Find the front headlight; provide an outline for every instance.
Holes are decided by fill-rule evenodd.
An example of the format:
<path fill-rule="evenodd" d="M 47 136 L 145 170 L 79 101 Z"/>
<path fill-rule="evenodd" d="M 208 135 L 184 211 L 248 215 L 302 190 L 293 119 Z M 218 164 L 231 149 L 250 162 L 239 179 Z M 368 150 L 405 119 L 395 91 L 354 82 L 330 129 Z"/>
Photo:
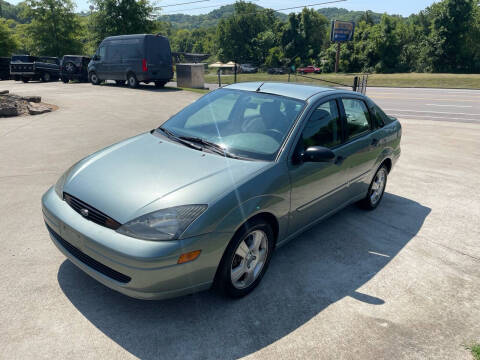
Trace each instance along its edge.
<path fill-rule="evenodd" d="M 172 240 L 178 238 L 189 225 L 196 219 L 207 209 L 207 205 L 185 205 L 164 209 L 141 216 L 121 226 L 117 231 L 122 234 L 128 236 L 146 240 Z"/>

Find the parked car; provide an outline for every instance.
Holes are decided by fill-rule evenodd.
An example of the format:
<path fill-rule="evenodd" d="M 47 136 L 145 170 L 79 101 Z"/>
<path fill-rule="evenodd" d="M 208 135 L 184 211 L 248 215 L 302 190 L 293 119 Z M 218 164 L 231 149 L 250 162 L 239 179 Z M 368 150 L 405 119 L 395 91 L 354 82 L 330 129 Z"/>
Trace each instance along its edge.
<path fill-rule="evenodd" d="M 83 82 L 88 82 L 88 64 L 92 58 L 86 56 L 76 55 L 65 55 L 62 59 L 60 69 L 60 75 L 61 79 L 64 83 L 68 83 L 71 80 L 77 80 Z"/>
<path fill-rule="evenodd" d="M 268 70 L 267 68 L 267 73 L 270 74 L 284 74 L 288 73 L 287 69 L 283 68 L 269 68 Z"/>
<path fill-rule="evenodd" d="M 250 64 L 241 64 L 240 67 L 240 72 L 245 73 L 256 73 L 258 72 L 258 68 Z"/>
<path fill-rule="evenodd" d="M 381 202 L 389 174 L 400 155 L 401 125 L 395 118 L 388 116 L 366 96 L 350 91 L 295 84 L 254 82 L 233 84 L 209 93 L 180 111 L 158 128 L 118 143 L 85 158 L 68 169 L 42 198 L 44 220 L 53 242 L 74 264 L 101 283 L 126 295 L 146 299 L 173 297 L 207 289 L 213 285 L 233 297 L 245 296 L 256 287 L 266 271 L 275 247 L 284 244 L 315 224 L 352 203 L 359 202 L 365 209 L 374 210 Z"/>
<path fill-rule="evenodd" d="M 307 67 L 298 68 L 297 70 L 300 74 L 313 73 L 321 73 L 321 69 L 317 67 L 313 66 L 305 66 Z"/>
<path fill-rule="evenodd" d="M 88 66 L 88 72 L 91 83 L 95 85 L 99 84 L 102 80 L 114 80 L 119 84 L 124 84 L 127 80 L 128 85 L 133 88 L 137 87 L 140 82 L 148 83 L 154 82 L 156 87 L 162 87 L 173 78 L 172 56 L 168 38 L 158 35 L 153 35 L 143 34 L 141 35 L 126 35 L 109 37 L 103 40 Z"/>
<path fill-rule="evenodd" d="M 10 75 L 17 81 L 27 82 L 31 80 L 41 80 L 45 82 L 56 81 L 60 78 L 60 62 L 58 58 L 54 57 L 49 57 L 43 56 L 39 57 L 27 55 L 15 55 L 11 57 L 10 71 Z"/>
<path fill-rule="evenodd" d="M 8 57 L 0 57 L 0 80 L 9 80 L 10 78 L 10 63 L 11 59 Z"/>

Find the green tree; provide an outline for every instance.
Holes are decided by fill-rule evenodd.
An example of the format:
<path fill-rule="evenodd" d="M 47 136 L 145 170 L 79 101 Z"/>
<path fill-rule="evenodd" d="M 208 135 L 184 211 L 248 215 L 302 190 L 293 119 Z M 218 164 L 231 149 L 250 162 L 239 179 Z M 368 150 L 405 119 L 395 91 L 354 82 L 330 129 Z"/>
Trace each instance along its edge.
<path fill-rule="evenodd" d="M 155 23 L 151 18 L 154 9 L 148 0 L 92 0 L 92 5 L 94 6 L 94 10 L 90 17 L 90 21 L 89 28 L 93 35 L 93 40 L 97 46 L 105 37 L 117 35 L 147 33 L 151 33 L 155 28 Z"/>
<path fill-rule="evenodd" d="M 476 15 L 478 11 L 478 0 L 445 0 L 431 6 L 428 11 L 432 14 L 432 31 L 430 37 L 430 45 L 431 50 L 429 54 L 432 58 L 433 66 L 433 70 L 437 72 L 461 72 L 474 70 L 471 59 L 475 58 L 474 49 L 470 45 L 472 37 L 476 32 L 475 28 L 477 23 Z M 476 33 L 474 41 L 478 43 L 480 39 Z"/>
<path fill-rule="evenodd" d="M 223 61 L 234 60 L 240 63 L 244 62 L 261 63 L 263 58 L 267 55 L 268 51 L 265 47 L 275 45 L 275 40 L 271 41 L 270 35 L 265 33 L 268 30 L 274 28 L 277 20 L 272 10 L 268 10 L 258 11 L 257 7 L 253 4 L 240 1 L 235 4 L 235 13 L 231 16 L 220 21 L 217 28 L 218 58 Z"/>
<path fill-rule="evenodd" d="M 13 33 L 8 25 L 7 20 L 0 18 L 0 56 L 11 56 L 13 52 L 17 50 L 18 46 L 18 43 L 15 38 Z"/>
<path fill-rule="evenodd" d="M 27 26 L 26 31 L 27 35 L 31 40 L 28 51 L 32 54 L 54 56 L 62 56 L 68 53 L 78 53 L 82 51 L 82 44 L 79 38 L 80 30 L 80 25 L 77 16 L 74 12 L 74 6 L 71 0 L 28 0 L 23 4 L 22 11 L 22 17 L 26 19 L 31 19 L 31 23 Z"/>
<path fill-rule="evenodd" d="M 285 50 L 286 57 L 290 59 L 292 63 L 308 65 L 314 61 L 327 43 L 328 25 L 329 23 L 327 18 L 312 9 L 304 8 L 301 13 L 297 14 L 291 13 L 284 31 L 282 35 L 282 44 Z"/>

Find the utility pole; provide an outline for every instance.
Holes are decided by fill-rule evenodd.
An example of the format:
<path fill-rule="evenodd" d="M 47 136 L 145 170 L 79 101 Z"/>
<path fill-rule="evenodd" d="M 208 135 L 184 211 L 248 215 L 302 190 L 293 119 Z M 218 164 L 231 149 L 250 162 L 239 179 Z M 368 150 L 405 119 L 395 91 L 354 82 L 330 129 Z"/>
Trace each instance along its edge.
<path fill-rule="evenodd" d="M 339 69 L 340 52 L 341 48 L 341 43 L 339 42 L 337 42 L 336 58 L 335 67 L 335 73 L 337 73 Z"/>

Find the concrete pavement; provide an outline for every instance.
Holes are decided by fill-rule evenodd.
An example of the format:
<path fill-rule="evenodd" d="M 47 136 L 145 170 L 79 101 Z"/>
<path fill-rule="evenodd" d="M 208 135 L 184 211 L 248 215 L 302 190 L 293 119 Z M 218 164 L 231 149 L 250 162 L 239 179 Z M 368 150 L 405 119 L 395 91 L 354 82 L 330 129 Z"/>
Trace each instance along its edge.
<path fill-rule="evenodd" d="M 206 292 L 168 301 L 148 302 L 131 299 L 106 288 L 90 278 L 65 259 L 51 242 L 43 223 L 40 205 L 41 196 L 71 164 L 96 150 L 159 125 L 175 112 L 198 98 L 199 94 L 171 89 L 157 90 L 147 87 L 136 90 L 111 86 L 94 86 L 83 84 L 0 82 L 1 87 L 23 95 L 41 95 L 44 101 L 58 105 L 59 111 L 34 117 L 0 119 L 0 261 L 2 268 L 0 275 L 0 341 L 2 358 L 145 359 L 234 359 L 244 356 L 253 359 L 472 359 L 464 345 L 480 340 L 480 168 L 480 125 L 476 123 L 437 121 L 427 118 L 401 117 L 403 126 L 402 157 L 390 176 L 384 201 L 375 212 L 365 212 L 352 206 L 312 229 L 276 252 L 261 285 L 248 297 L 234 301 Z M 385 89 L 376 100 L 385 108 L 391 99 L 379 99 L 388 96 Z M 436 97 L 447 97 L 440 91 Z M 401 100 L 395 106 L 405 106 Z"/>

